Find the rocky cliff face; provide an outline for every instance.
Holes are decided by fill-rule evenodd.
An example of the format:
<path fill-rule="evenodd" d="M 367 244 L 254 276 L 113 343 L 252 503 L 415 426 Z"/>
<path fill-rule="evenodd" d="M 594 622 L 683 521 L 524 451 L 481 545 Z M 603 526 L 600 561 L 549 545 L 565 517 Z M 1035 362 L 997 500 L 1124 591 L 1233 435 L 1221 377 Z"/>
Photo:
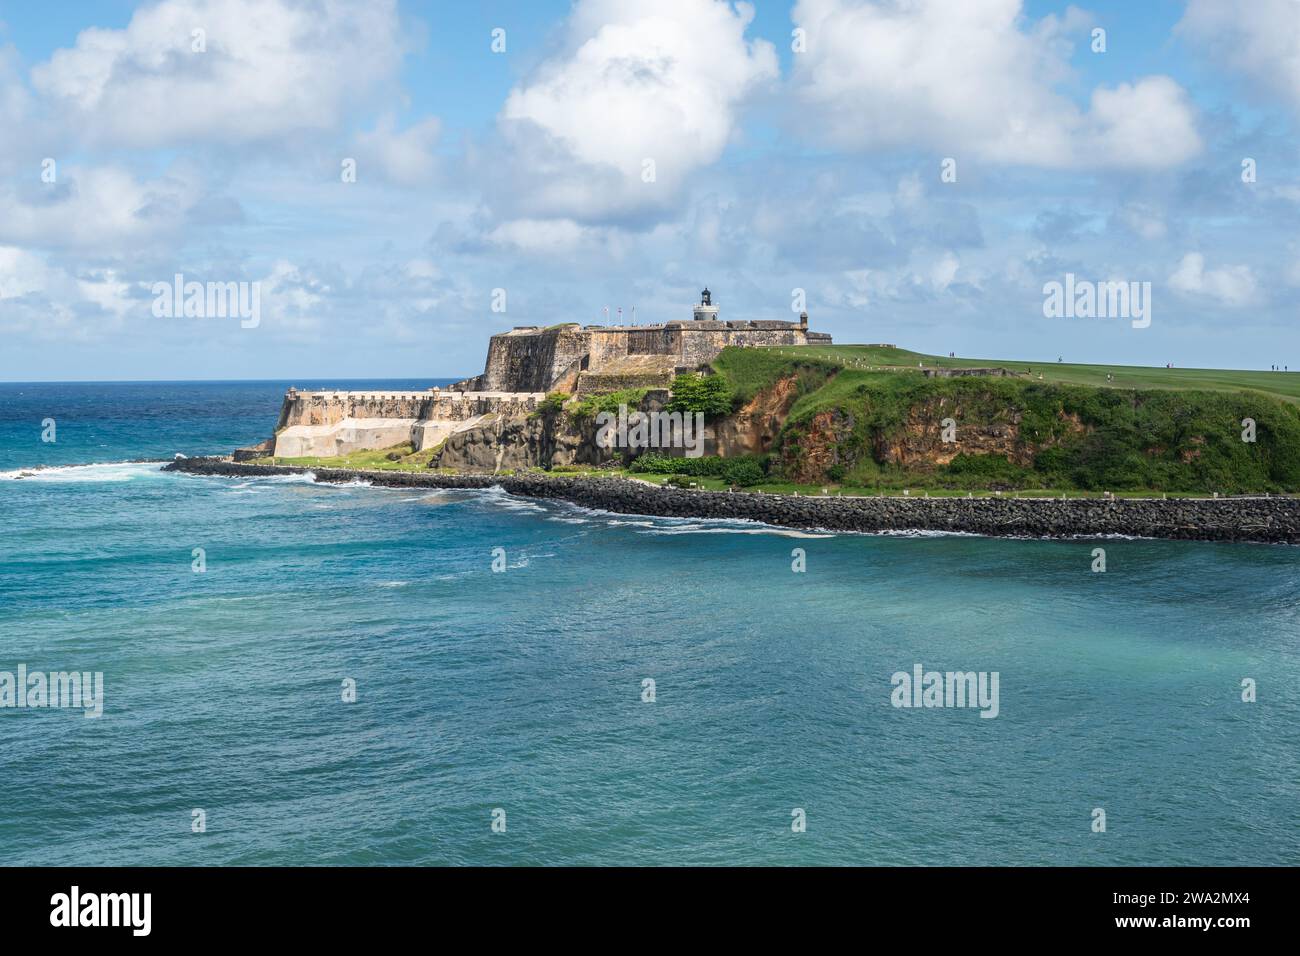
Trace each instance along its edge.
<path fill-rule="evenodd" d="M 474 427 L 450 436 L 431 458 L 430 467 L 495 474 L 504 471 L 539 467 L 548 469 L 559 466 L 584 465 L 596 466 L 616 458 L 612 451 L 598 447 L 596 440 L 597 429 L 594 420 L 577 418 L 564 412 L 550 413 L 496 415 Z"/>
<path fill-rule="evenodd" d="M 500 415 L 466 431 L 453 434 L 430 459 L 429 467 L 492 473 L 530 468 L 552 468 L 566 464 L 598 464 L 611 458 L 595 445 L 595 427 L 586 428 L 567 415 Z"/>
<path fill-rule="evenodd" d="M 1038 453 L 1061 442 L 1062 438 L 1088 432 L 1077 416 L 1058 415 L 1062 426 L 1054 438 L 1024 433 L 1022 411 L 1014 406 L 1001 406 L 991 413 L 987 408 L 972 408 L 946 397 L 937 397 L 912 404 L 899 422 L 888 428 L 864 426 L 850 409 L 838 408 L 821 411 L 787 431 L 782 442 L 781 463 L 784 476 L 799 483 L 814 483 L 824 480 L 828 469 L 837 465 L 850 469 L 867 455 L 880 464 L 895 465 L 922 472 L 948 464 L 959 454 L 996 456 L 1022 467 L 1031 467 Z M 946 418 L 953 421 L 955 441 L 944 441 Z"/>
<path fill-rule="evenodd" d="M 855 424 L 852 415 L 838 410 L 827 410 L 814 415 L 804 427 L 784 442 L 781 452 L 781 468 L 784 475 L 791 480 L 800 483 L 815 483 L 823 479 L 828 469 L 837 465 L 852 466 L 855 456 L 847 453 L 842 446 L 847 446 L 846 438 L 852 433 Z"/>
<path fill-rule="evenodd" d="M 532 413 L 517 412 L 491 416 L 477 426 L 452 435 L 432 458 L 431 467 L 490 473 L 534 467 L 548 468 L 576 465 L 600 465 L 617 456 L 596 444 L 597 427 L 594 419 L 578 418 L 568 412 Z M 739 411 L 706 425 L 704 454 L 732 456 L 766 453 L 771 449 L 798 395 L 797 379 L 790 377 L 759 393 Z M 633 411 L 663 411 L 666 392 L 651 392 Z"/>
<path fill-rule="evenodd" d="M 706 444 L 706 453 L 726 456 L 764 454 L 771 449 L 791 409 L 798 397 L 798 381 L 793 375 L 761 391 L 748 403 L 738 411 L 715 422 L 711 428 L 712 440 Z"/>

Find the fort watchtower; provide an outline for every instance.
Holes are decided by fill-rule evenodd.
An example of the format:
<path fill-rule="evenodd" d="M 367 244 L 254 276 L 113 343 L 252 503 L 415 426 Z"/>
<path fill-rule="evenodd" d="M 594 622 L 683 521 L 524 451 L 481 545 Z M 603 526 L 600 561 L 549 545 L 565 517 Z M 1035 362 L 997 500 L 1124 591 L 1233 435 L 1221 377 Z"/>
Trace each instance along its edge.
<path fill-rule="evenodd" d="M 701 302 L 695 306 L 693 313 L 693 317 L 695 321 L 717 321 L 719 311 L 718 307 L 712 304 L 710 290 L 706 287 L 701 293 Z"/>

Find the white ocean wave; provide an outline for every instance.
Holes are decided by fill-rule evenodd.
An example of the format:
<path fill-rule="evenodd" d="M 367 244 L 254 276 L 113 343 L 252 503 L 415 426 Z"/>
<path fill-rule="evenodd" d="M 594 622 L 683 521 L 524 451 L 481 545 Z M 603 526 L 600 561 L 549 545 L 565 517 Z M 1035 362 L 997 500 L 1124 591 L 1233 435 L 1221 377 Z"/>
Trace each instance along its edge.
<path fill-rule="evenodd" d="M 543 513 L 547 511 L 546 507 L 536 502 L 526 498 L 510 494 L 499 486 L 493 486 L 489 488 L 478 490 L 478 496 L 483 500 L 493 505 L 507 510 L 520 512 Z"/>
<path fill-rule="evenodd" d="M 129 462 L 128 461 L 58 466 L 40 466 L 0 472 L 0 480 L 19 480 L 39 482 L 86 482 L 97 483 L 130 481 L 157 475 L 163 466 L 162 462 Z"/>
<path fill-rule="evenodd" d="M 599 509 L 585 507 L 572 502 L 558 500 L 555 505 L 572 513 L 599 519 L 609 528 L 633 528 L 636 533 L 656 535 L 703 534 L 737 534 L 768 535 L 799 538 L 832 538 L 837 532 L 820 529 L 805 530 L 773 525 L 748 519 L 716 518 L 691 518 L 631 515 Z"/>
<path fill-rule="evenodd" d="M 417 503 L 434 502 L 445 504 L 458 500 L 459 489 L 438 489 L 431 492 L 405 497 L 402 503 Z M 409 489 L 392 489 L 396 490 L 411 490 Z"/>
<path fill-rule="evenodd" d="M 702 524 L 683 526 L 650 528 L 637 531 L 638 534 L 659 535 L 704 534 L 725 534 L 770 535 L 784 537 L 810 539 L 831 538 L 836 534 L 828 531 L 818 532 L 767 525 L 755 527 L 714 526 Z"/>

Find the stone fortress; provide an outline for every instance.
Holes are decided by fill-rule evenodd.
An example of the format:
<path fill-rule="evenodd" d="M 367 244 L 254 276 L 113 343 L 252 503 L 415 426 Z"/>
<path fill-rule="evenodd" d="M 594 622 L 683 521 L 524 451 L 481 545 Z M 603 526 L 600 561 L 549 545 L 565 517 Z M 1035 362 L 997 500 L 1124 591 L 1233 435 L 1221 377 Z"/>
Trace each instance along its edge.
<path fill-rule="evenodd" d="M 549 392 L 583 395 L 633 388 L 667 388 L 675 375 L 700 371 L 727 346 L 772 347 L 831 343 L 831 335 L 809 331 L 806 311 L 796 321 L 723 321 L 707 287 L 690 320 L 673 320 L 662 324 L 601 326 L 564 323 L 548 327 L 524 326 L 491 337 L 484 373 L 443 389 L 435 387 L 423 392 L 354 391 L 306 392 L 291 388 L 286 395 L 273 439 L 255 451 L 284 458 L 331 457 L 358 451 L 388 448 L 409 441 L 416 452 L 438 445 L 450 437 L 500 417 L 530 414 Z"/>
<path fill-rule="evenodd" d="M 469 391 L 531 392 L 562 392 L 579 395 L 642 387 L 668 387 L 674 375 L 697 371 L 727 346 L 789 346 L 831 342 L 831 335 L 808 331 L 808 313 L 802 312 L 798 321 L 723 321 L 707 287 L 690 320 L 675 320 L 648 326 L 625 325 L 605 326 L 568 323 L 543 328 L 524 325 L 491 337 L 484 374 L 452 386 Z"/>

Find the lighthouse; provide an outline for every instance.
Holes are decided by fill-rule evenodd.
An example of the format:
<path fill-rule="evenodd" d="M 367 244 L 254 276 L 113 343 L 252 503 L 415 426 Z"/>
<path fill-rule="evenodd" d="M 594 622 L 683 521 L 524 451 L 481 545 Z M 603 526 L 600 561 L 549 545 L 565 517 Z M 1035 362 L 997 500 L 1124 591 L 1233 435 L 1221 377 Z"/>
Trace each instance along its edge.
<path fill-rule="evenodd" d="M 699 321 L 716 321 L 718 317 L 718 307 L 712 304 L 710 290 L 706 287 L 701 293 L 701 302 L 695 306 L 693 316 L 694 320 Z"/>

